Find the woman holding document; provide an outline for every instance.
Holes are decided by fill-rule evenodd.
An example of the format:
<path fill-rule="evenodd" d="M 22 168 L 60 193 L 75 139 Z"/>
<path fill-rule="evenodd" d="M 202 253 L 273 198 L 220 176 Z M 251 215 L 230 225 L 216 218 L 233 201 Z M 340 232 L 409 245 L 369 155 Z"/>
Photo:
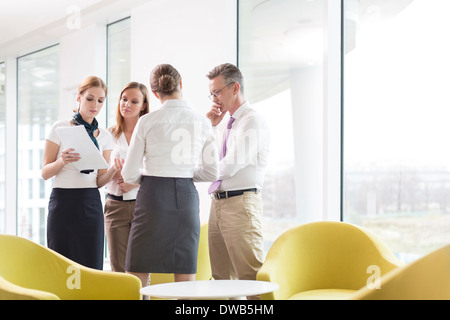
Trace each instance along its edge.
<path fill-rule="evenodd" d="M 87 78 L 79 85 L 77 99 L 79 107 L 71 120 L 58 121 L 53 126 L 46 139 L 43 159 L 42 176 L 44 181 L 54 177 L 53 188 L 49 202 L 47 228 L 47 239 L 48 247 L 72 260 L 85 266 L 97 269 L 103 269 L 104 228 L 102 203 L 100 197 L 99 188 L 109 182 L 118 170 L 116 165 L 103 169 L 84 170 L 77 168 L 76 164 L 81 158 L 79 153 L 69 145 L 62 144 L 57 128 L 66 128 L 76 126 L 84 126 L 89 137 L 86 143 L 93 143 L 97 149 L 101 152 L 107 164 L 113 145 L 112 135 L 105 129 L 98 127 L 98 123 L 95 117 L 98 115 L 106 98 L 107 88 L 103 80 L 93 76 Z"/>

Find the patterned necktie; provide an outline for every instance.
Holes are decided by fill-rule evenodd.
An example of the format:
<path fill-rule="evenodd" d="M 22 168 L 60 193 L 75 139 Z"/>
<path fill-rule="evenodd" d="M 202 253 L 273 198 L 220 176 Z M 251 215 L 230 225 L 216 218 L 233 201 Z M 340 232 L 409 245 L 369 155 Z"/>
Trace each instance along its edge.
<path fill-rule="evenodd" d="M 227 127 L 226 133 L 222 148 L 220 156 L 220 160 L 224 158 L 222 157 L 225 157 L 227 149 L 226 147 L 227 141 L 232 125 L 236 118 L 230 117 Z M 209 188 L 208 191 L 209 195 L 210 194 L 216 191 L 219 187 L 221 183 L 221 180 L 216 180 L 218 181 L 213 182 Z"/>

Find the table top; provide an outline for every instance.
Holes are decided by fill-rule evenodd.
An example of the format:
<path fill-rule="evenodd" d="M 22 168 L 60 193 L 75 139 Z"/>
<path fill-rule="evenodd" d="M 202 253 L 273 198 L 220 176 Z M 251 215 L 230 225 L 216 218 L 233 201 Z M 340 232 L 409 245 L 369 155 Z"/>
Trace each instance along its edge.
<path fill-rule="evenodd" d="M 206 280 L 202 281 L 196 281 L 174 282 L 147 286 L 141 289 L 140 291 L 143 295 L 170 299 L 215 299 L 234 298 L 257 295 L 274 291 L 279 288 L 278 284 L 263 281 L 241 280 Z"/>

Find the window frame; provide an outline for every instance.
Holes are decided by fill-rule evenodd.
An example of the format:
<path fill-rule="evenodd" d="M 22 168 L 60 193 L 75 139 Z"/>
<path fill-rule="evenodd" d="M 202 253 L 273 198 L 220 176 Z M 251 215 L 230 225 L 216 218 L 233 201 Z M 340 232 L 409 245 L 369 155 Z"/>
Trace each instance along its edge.
<path fill-rule="evenodd" d="M 4 85 L 4 98 L 2 102 L 4 109 L 0 110 L 3 114 L 4 122 L 4 135 L 1 143 L 4 147 L 4 153 L 0 155 L 2 159 L 0 162 L 0 166 L 1 174 L 0 176 L 4 178 L 3 186 L 0 190 L 1 194 L 0 195 L 0 199 L 3 204 L 0 210 L 1 214 L 0 215 L 0 219 L 2 220 L 0 224 L 0 233 L 5 232 L 6 224 L 6 194 L 5 190 L 6 182 L 6 61 L 0 61 L 0 69 L 2 69 L 5 77 L 4 81 L 0 85 Z"/>
<path fill-rule="evenodd" d="M 126 17 L 122 18 L 113 22 L 107 24 L 106 27 L 106 84 L 108 88 L 108 97 L 111 97 L 111 92 L 109 92 L 110 80 L 110 52 L 110 27 L 116 24 L 120 23 L 124 21 L 129 20 L 130 24 L 130 35 L 131 33 L 131 23 L 132 19 L 130 15 Z M 116 106 L 113 102 L 110 106 L 110 101 L 108 98 L 106 101 L 106 126 L 109 127 L 112 125 L 109 122 L 110 117 L 110 113 L 116 112 L 115 111 L 110 109 Z M 131 62 L 129 67 L 131 75 Z M 130 44 L 130 56 L 131 54 L 131 42 Z M 131 80 L 130 78 L 127 83 Z"/>

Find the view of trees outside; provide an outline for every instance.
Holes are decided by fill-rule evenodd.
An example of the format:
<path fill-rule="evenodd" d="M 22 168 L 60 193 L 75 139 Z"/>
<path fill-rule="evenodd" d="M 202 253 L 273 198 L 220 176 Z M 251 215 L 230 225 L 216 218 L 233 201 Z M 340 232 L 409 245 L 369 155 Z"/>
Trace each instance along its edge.
<path fill-rule="evenodd" d="M 450 3 L 445 0 L 412 0 L 390 1 L 345 0 L 345 25 L 344 114 L 344 221 L 354 223 L 366 227 L 384 240 L 403 261 L 410 261 L 450 243 L 450 150 L 448 141 L 450 136 L 448 97 L 450 62 L 450 44 L 447 40 L 450 24 L 445 14 L 450 8 Z"/>

